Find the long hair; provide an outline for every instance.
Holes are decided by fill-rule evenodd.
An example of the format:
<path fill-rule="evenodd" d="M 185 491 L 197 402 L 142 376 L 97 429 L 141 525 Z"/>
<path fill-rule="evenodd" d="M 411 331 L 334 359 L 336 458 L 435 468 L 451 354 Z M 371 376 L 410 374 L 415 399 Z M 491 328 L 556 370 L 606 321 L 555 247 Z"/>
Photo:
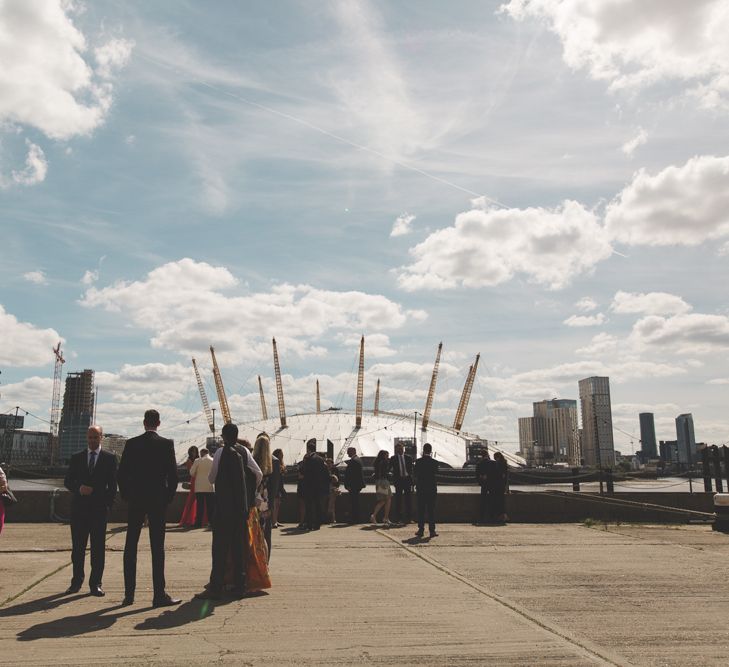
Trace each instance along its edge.
<path fill-rule="evenodd" d="M 374 465 L 374 469 L 376 477 L 386 477 L 389 463 L 389 453 L 385 450 L 380 450 L 375 460 Z"/>
<path fill-rule="evenodd" d="M 253 458 L 259 466 L 264 476 L 270 475 L 273 470 L 269 436 L 263 432 L 257 438 L 254 445 L 253 454 Z"/>
<path fill-rule="evenodd" d="M 282 449 L 281 450 L 280 448 L 273 451 L 273 456 L 279 460 L 280 461 L 281 469 L 281 474 L 282 474 L 286 471 L 286 467 L 284 463 L 284 457 Z"/>

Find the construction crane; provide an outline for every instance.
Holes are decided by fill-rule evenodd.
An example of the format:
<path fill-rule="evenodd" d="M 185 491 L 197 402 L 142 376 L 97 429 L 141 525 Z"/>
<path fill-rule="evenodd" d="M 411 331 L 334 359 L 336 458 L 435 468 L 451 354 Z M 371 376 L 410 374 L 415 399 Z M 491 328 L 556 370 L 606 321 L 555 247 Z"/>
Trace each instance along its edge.
<path fill-rule="evenodd" d="M 279 413 L 281 428 L 287 428 L 286 418 L 284 396 L 281 375 L 279 360 L 276 342 L 275 338 L 273 338 L 273 348 L 274 366 Z"/>
<path fill-rule="evenodd" d="M 260 375 L 258 375 L 258 380 L 259 390 L 261 409 L 262 420 L 267 420 L 268 418 L 267 410 L 264 393 L 263 391 L 262 380 Z"/>
<path fill-rule="evenodd" d="M 379 413 L 380 390 L 380 379 L 378 378 L 377 380 L 375 396 L 374 406 L 373 413 L 376 417 Z"/>
<path fill-rule="evenodd" d="M 316 413 L 319 414 L 321 413 L 320 392 L 320 388 L 319 381 L 317 378 L 316 383 Z"/>
<path fill-rule="evenodd" d="M 356 419 L 355 428 L 357 429 L 361 428 L 362 419 L 363 401 L 364 369 L 364 336 L 362 336 L 360 343 L 359 363 L 356 400 Z"/>
<path fill-rule="evenodd" d="M 470 366 L 468 374 L 459 403 L 454 422 L 453 427 L 456 431 L 460 431 L 464 421 L 474 382 L 480 357 L 480 354 L 477 354 L 474 364 Z"/>
<path fill-rule="evenodd" d="M 52 349 L 55 357 L 54 374 L 52 393 L 51 413 L 49 439 L 50 441 L 51 463 L 53 465 L 57 464 L 58 454 L 58 441 L 60 417 L 60 400 L 62 373 L 62 368 L 65 361 L 61 351 L 61 342 L 59 341 L 56 347 Z"/>
<path fill-rule="evenodd" d="M 213 364 L 213 373 L 216 389 L 224 424 L 228 424 L 232 421 L 228 404 L 219 368 L 217 362 L 213 346 L 210 346 L 210 350 Z"/>
<path fill-rule="evenodd" d="M 211 433 L 215 434 L 214 418 L 199 371 L 195 358 L 192 358 L 192 363 L 198 387 L 202 402 L 204 413 Z"/>
<path fill-rule="evenodd" d="M 425 431 L 428 425 L 433 402 L 437 380 L 439 365 L 443 345 L 441 341 L 438 347 L 430 384 L 425 407 L 422 419 L 421 430 Z"/>

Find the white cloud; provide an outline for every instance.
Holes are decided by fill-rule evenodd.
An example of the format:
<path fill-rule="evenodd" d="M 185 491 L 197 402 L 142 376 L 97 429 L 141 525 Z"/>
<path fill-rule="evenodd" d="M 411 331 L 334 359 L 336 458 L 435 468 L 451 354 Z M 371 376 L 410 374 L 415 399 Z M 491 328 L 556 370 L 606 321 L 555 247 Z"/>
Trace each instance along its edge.
<path fill-rule="evenodd" d="M 602 227 L 594 214 L 576 202 L 567 200 L 557 209 L 532 208 L 524 209 L 473 209 L 458 215 L 453 226 L 436 231 L 410 251 L 414 263 L 403 268 L 398 276 L 399 284 L 406 290 L 451 288 L 461 285 L 467 287 L 493 286 L 504 282 L 521 273 L 532 281 L 556 289 L 564 287 L 577 275 L 591 271 L 596 264 L 610 255 L 612 250 Z"/>
<path fill-rule="evenodd" d="M 327 349 L 314 343 L 330 335 L 346 332 L 379 333 L 404 326 L 409 320 L 422 321 L 427 314 L 418 310 L 407 311 L 384 296 L 355 291 L 341 292 L 322 290 L 306 285 L 276 285 L 268 292 L 229 296 L 222 293 L 237 286 L 238 281 L 227 268 L 214 266 L 187 258 L 155 268 L 142 281 L 120 281 L 104 288 L 89 287 L 80 303 L 87 307 L 100 307 L 112 312 L 121 312 L 136 325 L 152 331 L 152 346 L 186 354 L 203 352 L 212 343 L 221 358 L 240 362 L 246 359 L 267 358 L 270 354 L 270 338 L 275 335 L 280 349 L 302 356 L 323 356 Z"/>
<path fill-rule="evenodd" d="M 389 335 L 377 333 L 376 334 L 370 334 L 366 336 L 365 345 L 365 358 L 381 358 L 390 357 L 396 355 L 397 351 L 390 347 Z M 346 346 L 358 350 L 360 345 L 360 336 L 357 334 L 339 334 L 336 339 L 340 341 Z"/>
<path fill-rule="evenodd" d="M 97 65 L 96 72 L 103 78 L 108 79 L 112 77 L 115 71 L 125 66 L 130 58 L 134 44 L 129 40 L 118 38 L 114 38 L 94 50 L 94 54 Z"/>
<path fill-rule="evenodd" d="M 18 405 L 22 410 L 26 410 L 48 419 L 52 395 L 53 381 L 51 377 L 43 377 L 33 376 L 16 383 L 2 385 L 2 403 L 0 403 L 0 412 L 6 412 Z M 35 428 L 27 417 L 25 428 Z M 48 430 L 48 424 L 37 426 L 40 430 Z M 49 354 L 46 361 L 50 360 Z"/>
<path fill-rule="evenodd" d="M 564 60 L 572 69 L 587 69 L 592 78 L 609 83 L 611 89 L 637 88 L 665 81 L 684 81 L 705 106 L 714 107 L 725 103 L 729 87 L 729 46 L 726 36 L 729 32 L 729 8 L 724 0 L 642 0 L 638 2 L 607 0 L 512 0 L 501 9 L 517 20 L 543 18 L 562 42 Z"/>
<path fill-rule="evenodd" d="M 607 230 L 611 238 L 630 244 L 659 245 L 673 245 L 678 244 L 697 245 L 707 240 L 729 236 L 729 157 L 700 156 L 692 158 L 682 166 L 670 166 L 652 177 L 642 169 L 635 174 L 633 180 L 607 207 L 605 219 Z"/>
<path fill-rule="evenodd" d="M 704 354 L 729 348 L 729 316 L 694 313 L 688 313 L 669 317 L 651 316 L 644 317 L 635 323 L 629 338 L 631 343 L 639 347 L 662 347 L 674 349 L 680 354 Z"/>
<path fill-rule="evenodd" d="M 614 354 L 617 350 L 620 342 L 618 337 L 602 332 L 593 337 L 589 345 L 576 350 L 576 354 L 581 356 L 594 357 Z"/>
<path fill-rule="evenodd" d="M 686 313 L 692 310 L 692 307 L 679 296 L 663 292 L 637 293 L 631 293 L 619 291 L 615 294 L 610 308 L 613 312 L 621 314 L 668 315 L 676 315 Z"/>
<path fill-rule="evenodd" d="M 4 178 L 0 175 L 0 187 L 7 187 L 14 185 L 32 186 L 44 181 L 47 173 L 48 165 L 44 152 L 39 146 L 26 139 L 25 143 L 28 149 L 24 168 L 20 170 L 13 170 L 9 179 Z"/>
<path fill-rule="evenodd" d="M 98 281 L 99 277 L 99 270 L 86 270 L 84 274 L 81 279 L 81 284 L 89 286 Z"/>
<path fill-rule="evenodd" d="M 637 134 L 632 138 L 624 143 L 621 148 L 622 152 L 627 156 L 632 157 L 636 149 L 640 146 L 646 143 L 648 137 L 647 133 L 643 128 L 639 128 Z"/>
<path fill-rule="evenodd" d="M 709 380 L 706 384 L 713 385 L 729 385 L 729 378 L 714 378 L 716 379 Z"/>
<path fill-rule="evenodd" d="M 574 305 L 577 309 L 583 312 L 590 312 L 596 309 L 598 306 L 597 302 L 592 298 L 588 296 L 580 298 Z"/>
<path fill-rule="evenodd" d="M 30 323 L 18 321 L 16 317 L 9 313 L 0 304 L 0 349 L 0 364 L 10 367 L 33 367 L 49 365 L 53 362 L 52 348 L 62 339 L 54 329 L 40 329 Z"/>
<path fill-rule="evenodd" d="M 606 320 L 604 313 L 598 313 L 595 315 L 582 315 L 584 316 L 573 315 L 565 319 L 563 323 L 570 327 L 589 327 L 602 325 Z"/>
<path fill-rule="evenodd" d="M 89 134 L 102 123 L 111 105 L 113 89 L 108 78 L 112 69 L 126 62 L 131 45 L 123 40 L 114 39 L 96 49 L 99 68 L 96 74 L 82 56 L 87 50 L 87 40 L 71 19 L 71 3 L 60 0 L 26 0 L 22 2 L 5 2 L 0 4 L 0 23 L 3 27 L 3 37 L 0 41 L 0 62 L 4 63 L 0 71 L 0 122 L 23 125 L 36 128 L 52 139 L 68 139 L 75 136 Z"/>
<path fill-rule="evenodd" d="M 35 270 L 23 274 L 23 278 L 29 282 L 40 285 L 47 285 L 48 281 L 46 276 L 43 271 Z"/>
<path fill-rule="evenodd" d="M 408 213 L 404 213 L 395 220 L 390 236 L 393 237 L 401 236 L 409 234 L 412 230 L 411 225 L 412 221 L 417 217 Z"/>

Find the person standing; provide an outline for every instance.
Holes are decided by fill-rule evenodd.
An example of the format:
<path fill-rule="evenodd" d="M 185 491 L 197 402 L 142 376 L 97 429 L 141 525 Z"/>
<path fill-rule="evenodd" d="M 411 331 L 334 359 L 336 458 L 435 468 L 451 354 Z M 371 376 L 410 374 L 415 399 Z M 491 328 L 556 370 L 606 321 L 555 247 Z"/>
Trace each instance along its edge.
<path fill-rule="evenodd" d="M 417 495 L 418 523 L 418 530 L 415 535 L 419 537 L 424 537 L 425 518 L 427 514 L 429 526 L 429 534 L 431 538 L 435 537 L 439 534 L 436 532 L 435 511 L 437 495 L 437 486 L 436 475 L 439 463 L 432 458 L 432 447 L 430 443 L 425 443 L 422 448 L 422 457 L 416 460 L 414 472 Z"/>
<path fill-rule="evenodd" d="M 192 527 L 195 525 L 197 516 L 196 499 L 195 480 L 190 476 L 190 487 L 179 523 L 177 524 L 181 527 Z M 198 447 L 193 445 L 188 448 L 188 457 L 184 464 L 186 469 L 190 474 L 195 461 L 200 457 Z"/>
<path fill-rule="evenodd" d="M 275 484 L 272 479 L 273 475 L 273 458 L 271 453 L 269 436 L 265 432 L 258 435 L 254 444 L 253 458 L 260 468 L 262 475 L 262 479 L 257 489 L 256 504 L 259 509 L 259 518 L 268 550 L 268 558 L 270 559 L 272 544 L 272 519 L 271 510 L 273 495 L 273 488 Z"/>
<path fill-rule="evenodd" d="M 374 462 L 374 474 L 376 503 L 369 521 L 373 524 L 377 524 L 377 516 L 381 508 L 384 508 L 383 519 L 384 526 L 390 526 L 389 515 L 392 497 L 392 492 L 388 475 L 390 464 L 388 453 L 386 450 L 380 450 Z"/>
<path fill-rule="evenodd" d="M 284 462 L 283 452 L 280 448 L 273 451 L 273 470 L 271 478 L 271 486 L 273 494 L 272 521 L 272 527 L 277 529 L 280 525 L 278 520 L 279 518 L 281 501 L 286 495 L 284 484 L 284 476 L 286 469 Z"/>
<path fill-rule="evenodd" d="M 496 521 L 504 523 L 508 520 L 505 508 L 505 495 L 508 491 L 508 464 L 504 456 L 501 452 L 494 453 L 494 463 L 496 470 L 495 478 L 491 490 L 493 497 L 493 512 Z"/>
<path fill-rule="evenodd" d="M 305 505 L 305 527 L 309 530 L 320 530 L 322 515 L 322 498 L 329 495 L 329 474 L 324 461 L 316 451 L 316 442 L 313 440 L 307 443 L 307 452 L 302 463 L 303 478 L 302 483 L 302 488 Z"/>
<path fill-rule="evenodd" d="M 214 461 L 205 447 L 200 452 L 200 457 L 194 461 L 190 469 L 191 483 L 191 494 L 194 491 L 196 502 L 196 508 L 195 513 L 196 517 L 195 524 L 195 528 L 201 528 L 207 523 L 212 523 L 214 514 L 215 502 L 214 485 L 210 483 L 208 478 Z"/>
<path fill-rule="evenodd" d="M 160 416 L 157 410 L 149 409 L 144 414 L 144 433 L 128 440 L 123 451 L 118 473 L 119 488 L 122 498 L 128 502 L 128 522 L 124 553 L 124 575 L 125 595 L 122 605 L 133 605 L 136 586 L 137 547 L 145 516 L 147 516 L 152 559 L 153 593 L 153 607 L 175 606 L 182 601 L 167 594 L 164 575 L 165 555 L 164 551 L 165 533 L 165 518 L 167 507 L 174 498 L 178 483 L 177 467 L 173 441 L 159 436 L 157 430 L 160 425 Z"/>
<path fill-rule="evenodd" d="M 393 455 L 390 460 L 390 468 L 392 472 L 395 489 L 395 509 L 396 521 L 406 524 L 410 523 L 412 513 L 411 498 L 413 462 L 412 457 L 404 453 L 404 448 L 402 444 L 397 444 Z"/>
<path fill-rule="evenodd" d="M 354 447 L 349 447 L 347 451 L 349 458 L 346 462 L 346 467 L 344 477 L 344 485 L 350 497 L 351 509 L 349 521 L 350 525 L 358 524 L 360 515 L 359 506 L 359 495 L 365 484 L 362 463 Z"/>
<path fill-rule="evenodd" d="M 89 580 L 90 594 L 99 597 L 104 597 L 102 582 L 105 563 L 105 543 L 108 511 L 112 506 L 117 490 L 117 463 L 115 454 L 101 450 L 101 443 L 103 432 L 101 426 L 93 425 L 87 429 L 87 449 L 76 453 L 71 458 L 63 485 L 72 493 L 71 512 L 72 562 L 73 570 L 71 583 L 65 594 L 72 594 L 79 591 L 85 578 L 84 567 L 87 543 L 90 539 L 90 551 L 91 571 Z"/>
<path fill-rule="evenodd" d="M 3 469 L 2 465 L 0 465 L 0 494 L 7 493 L 8 491 L 8 487 L 7 478 Z M 0 498 L 0 533 L 1 535 L 4 526 L 5 514 L 5 506 L 4 501 Z"/>
<path fill-rule="evenodd" d="M 215 484 L 216 510 L 213 526 L 212 557 L 212 571 L 207 589 L 194 597 L 201 599 L 221 599 L 226 571 L 226 563 L 229 553 L 231 557 L 234 587 L 233 594 L 240 599 L 245 593 L 245 568 L 244 559 L 249 508 L 244 456 L 243 448 L 236 445 L 239 427 L 229 422 L 222 427 L 222 434 L 224 446 L 215 452 L 214 466 L 210 473 L 210 481 Z"/>
<path fill-rule="evenodd" d="M 493 520 L 493 509 L 491 505 L 490 490 L 490 483 L 492 482 L 495 470 L 494 463 L 490 458 L 488 451 L 484 450 L 482 458 L 476 466 L 476 479 L 481 488 L 480 497 L 478 519 L 478 524 L 491 523 Z"/>

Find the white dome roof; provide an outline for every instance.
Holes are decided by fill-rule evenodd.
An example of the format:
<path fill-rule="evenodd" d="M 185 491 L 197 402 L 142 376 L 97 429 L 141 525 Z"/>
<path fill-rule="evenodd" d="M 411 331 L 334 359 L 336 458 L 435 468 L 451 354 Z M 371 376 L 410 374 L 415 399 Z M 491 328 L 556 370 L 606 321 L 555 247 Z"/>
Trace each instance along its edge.
<path fill-rule="evenodd" d="M 238 424 L 240 438 L 244 438 L 253 443 L 259 433 L 265 431 L 271 438 L 272 451 L 278 448 L 283 450 L 286 465 L 302 460 L 306 451 L 306 442 L 316 437 L 318 451 L 326 451 L 326 440 L 333 442 L 334 458 L 336 463 L 346 459 L 346 448 L 354 446 L 360 456 L 374 458 L 381 449 L 393 454 L 395 438 L 414 438 L 414 416 L 380 411 L 377 416 L 370 411 L 363 412 L 361 429 L 355 430 L 355 413 L 343 410 L 328 410 L 320 413 L 309 413 L 287 416 L 287 428 L 281 429 L 278 417 Z M 428 442 L 433 446 L 433 457 L 454 468 L 461 468 L 466 461 L 466 449 L 469 441 L 482 440 L 477 436 L 430 421 L 426 432 L 422 431 L 420 420 L 415 429 L 419 455 L 423 443 Z M 489 442 L 489 452 L 501 451 L 511 466 L 525 466 L 524 459 L 512 453 L 504 451 Z"/>

